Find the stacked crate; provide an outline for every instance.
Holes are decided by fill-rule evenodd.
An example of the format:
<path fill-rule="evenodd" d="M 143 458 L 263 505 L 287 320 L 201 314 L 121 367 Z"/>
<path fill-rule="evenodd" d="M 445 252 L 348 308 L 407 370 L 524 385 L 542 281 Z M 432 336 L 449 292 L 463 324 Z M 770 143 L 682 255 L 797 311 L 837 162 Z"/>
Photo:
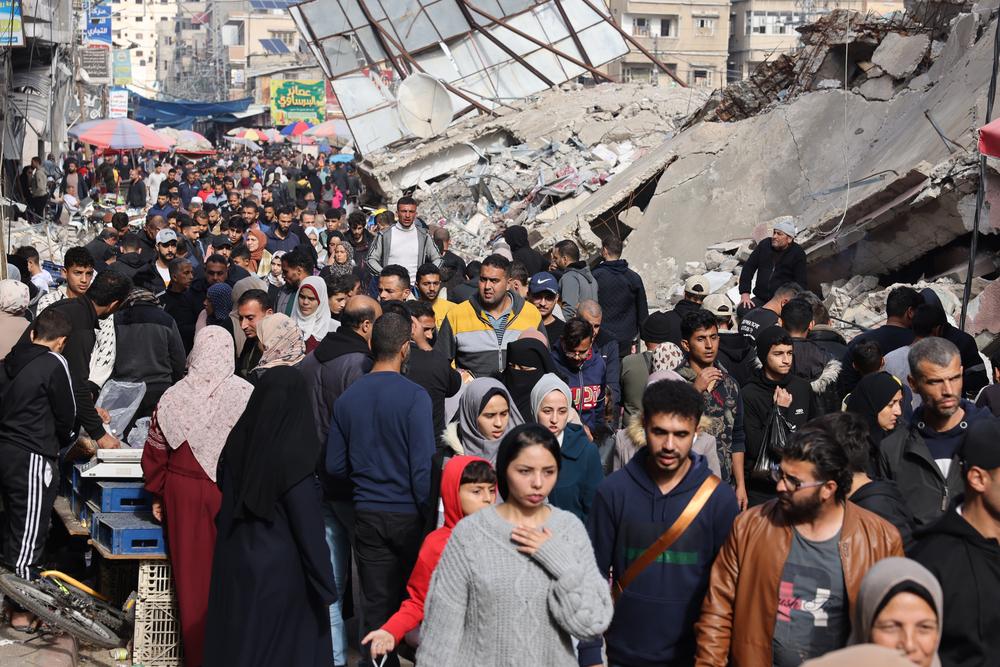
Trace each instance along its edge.
<path fill-rule="evenodd" d="M 132 656 L 133 665 L 145 667 L 176 667 L 184 663 L 180 632 L 180 625 L 173 585 L 171 567 L 168 561 L 147 561 L 140 564 L 136 606 L 134 640 Z"/>
<path fill-rule="evenodd" d="M 90 531 L 92 539 L 113 555 L 132 556 L 164 556 L 166 549 L 162 526 L 154 521 L 151 514 L 152 498 L 140 480 L 89 479 L 82 476 L 82 469 L 87 464 L 76 464 L 71 472 L 71 508 L 74 514 Z"/>

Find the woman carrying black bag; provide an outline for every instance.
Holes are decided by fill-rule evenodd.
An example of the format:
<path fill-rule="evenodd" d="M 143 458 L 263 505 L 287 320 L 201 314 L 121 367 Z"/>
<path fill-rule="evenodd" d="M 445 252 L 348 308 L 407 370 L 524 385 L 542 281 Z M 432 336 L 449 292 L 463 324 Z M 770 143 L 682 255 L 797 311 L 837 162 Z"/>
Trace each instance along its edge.
<path fill-rule="evenodd" d="M 808 382 L 791 374 L 793 348 L 791 336 L 782 327 L 772 326 L 759 332 L 756 340 L 758 357 L 763 365 L 741 390 L 746 440 L 746 478 L 749 482 L 748 498 L 750 506 L 758 505 L 776 497 L 776 485 L 767 474 L 755 472 L 759 464 L 766 469 L 767 459 L 760 459 L 767 443 L 779 447 L 788 440 L 791 432 L 819 415 L 817 400 Z M 782 417 L 777 422 L 773 414 Z"/>

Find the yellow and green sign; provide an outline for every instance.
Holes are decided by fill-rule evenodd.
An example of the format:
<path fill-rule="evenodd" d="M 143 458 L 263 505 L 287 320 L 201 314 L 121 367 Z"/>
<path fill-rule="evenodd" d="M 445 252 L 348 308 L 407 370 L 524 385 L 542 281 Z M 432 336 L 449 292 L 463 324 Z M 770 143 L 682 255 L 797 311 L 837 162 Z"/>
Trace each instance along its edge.
<path fill-rule="evenodd" d="M 320 122 L 325 118 L 326 99 L 325 82 L 321 80 L 292 80 L 270 79 L 270 106 L 272 122 L 276 125 L 286 125 L 301 120 Z"/>

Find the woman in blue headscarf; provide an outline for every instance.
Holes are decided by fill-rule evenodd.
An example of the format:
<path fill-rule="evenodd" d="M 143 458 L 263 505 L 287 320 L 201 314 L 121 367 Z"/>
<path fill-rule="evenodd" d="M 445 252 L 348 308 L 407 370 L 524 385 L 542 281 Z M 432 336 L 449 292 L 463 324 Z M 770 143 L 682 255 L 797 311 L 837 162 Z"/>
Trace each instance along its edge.
<path fill-rule="evenodd" d="M 200 315 L 196 328 L 196 332 L 205 326 L 212 325 L 219 326 L 225 329 L 232 335 L 233 331 L 233 323 L 230 314 L 233 308 L 233 294 L 232 287 L 225 283 L 218 283 L 212 285 L 208 288 L 203 311 Z"/>

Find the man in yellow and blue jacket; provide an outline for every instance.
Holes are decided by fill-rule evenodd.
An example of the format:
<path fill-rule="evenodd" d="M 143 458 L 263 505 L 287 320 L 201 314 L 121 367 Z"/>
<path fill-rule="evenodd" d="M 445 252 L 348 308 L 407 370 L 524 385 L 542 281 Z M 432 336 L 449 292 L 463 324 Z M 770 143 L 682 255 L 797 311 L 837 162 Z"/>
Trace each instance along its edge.
<path fill-rule="evenodd" d="M 527 329 L 536 329 L 545 333 L 540 314 L 534 306 L 509 289 L 509 282 L 511 262 L 502 256 L 494 254 L 483 260 L 481 269 L 477 294 L 472 298 L 451 308 L 441 325 L 435 347 L 453 361 L 456 367 L 467 370 L 477 377 L 488 376 L 504 369 L 507 344 L 515 340 Z"/>

